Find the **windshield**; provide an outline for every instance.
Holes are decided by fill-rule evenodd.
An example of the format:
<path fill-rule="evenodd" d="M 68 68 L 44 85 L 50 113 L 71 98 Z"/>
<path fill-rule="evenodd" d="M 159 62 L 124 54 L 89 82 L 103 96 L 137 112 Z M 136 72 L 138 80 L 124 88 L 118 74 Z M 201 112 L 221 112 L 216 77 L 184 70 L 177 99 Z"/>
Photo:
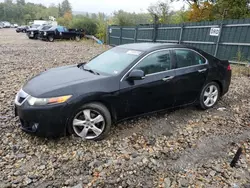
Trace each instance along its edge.
<path fill-rule="evenodd" d="M 53 26 L 48 30 L 53 30 L 57 29 L 57 26 Z"/>
<path fill-rule="evenodd" d="M 114 48 L 105 52 L 94 58 L 88 63 L 83 68 L 90 69 L 96 72 L 108 74 L 112 75 L 116 75 L 120 73 L 136 59 L 142 52 L 140 51 L 126 49 L 118 47 Z"/>
<path fill-rule="evenodd" d="M 31 28 L 37 28 L 41 25 L 36 24 L 33 24 L 32 26 L 31 24 Z"/>

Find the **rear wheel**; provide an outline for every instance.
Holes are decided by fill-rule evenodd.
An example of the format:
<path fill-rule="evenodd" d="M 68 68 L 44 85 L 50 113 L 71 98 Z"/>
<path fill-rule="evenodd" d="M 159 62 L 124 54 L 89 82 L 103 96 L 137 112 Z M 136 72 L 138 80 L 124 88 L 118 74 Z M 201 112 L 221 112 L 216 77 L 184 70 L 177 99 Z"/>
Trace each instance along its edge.
<path fill-rule="evenodd" d="M 75 39 L 78 43 L 81 39 L 81 37 L 80 36 L 76 36 Z"/>
<path fill-rule="evenodd" d="M 81 138 L 85 140 L 100 140 L 102 139 L 109 133 L 111 125 L 111 116 L 109 111 L 105 106 L 100 103 L 91 103 L 83 106 L 74 113 L 71 120 L 69 122 L 68 129 L 70 134 L 74 134 Z"/>
<path fill-rule="evenodd" d="M 215 82 L 211 82 L 204 86 L 200 95 L 199 104 L 200 102 L 200 107 L 203 109 L 207 109 L 211 108 L 217 103 L 220 96 L 220 89 L 219 85 Z"/>
<path fill-rule="evenodd" d="M 54 42 L 54 38 L 51 34 L 49 37 L 48 35 L 48 41 L 50 42 Z"/>

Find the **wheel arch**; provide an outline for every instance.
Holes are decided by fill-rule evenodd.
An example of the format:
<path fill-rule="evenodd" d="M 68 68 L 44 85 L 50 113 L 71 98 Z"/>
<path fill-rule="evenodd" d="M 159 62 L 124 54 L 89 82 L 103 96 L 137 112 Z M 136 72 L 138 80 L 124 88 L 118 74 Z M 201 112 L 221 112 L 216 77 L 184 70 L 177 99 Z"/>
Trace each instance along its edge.
<path fill-rule="evenodd" d="M 221 81 L 217 80 L 212 80 L 212 82 L 214 82 L 218 84 L 219 85 L 220 93 L 220 97 L 222 95 L 223 91 L 223 86 Z"/>
<path fill-rule="evenodd" d="M 94 101 L 90 101 L 85 104 L 94 103 L 99 103 L 105 106 L 109 110 L 111 117 L 111 121 L 114 122 L 118 119 L 117 118 L 116 112 L 114 106 L 110 103 L 104 100 L 92 100 Z"/>

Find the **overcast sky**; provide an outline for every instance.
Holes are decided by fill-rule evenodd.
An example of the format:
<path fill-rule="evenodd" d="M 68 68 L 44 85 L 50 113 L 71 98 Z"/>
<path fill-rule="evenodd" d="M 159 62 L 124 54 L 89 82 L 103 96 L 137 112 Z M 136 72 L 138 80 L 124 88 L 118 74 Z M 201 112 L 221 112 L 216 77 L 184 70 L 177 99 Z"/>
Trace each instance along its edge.
<path fill-rule="evenodd" d="M 116 10 L 122 9 L 126 11 L 133 12 L 145 12 L 147 11 L 147 7 L 152 3 L 157 2 L 157 0 L 69 0 L 72 6 L 74 12 L 75 11 L 80 11 L 96 13 L 98 12 L 102 12 L 110 14 Z M 58 4 L 58 3 L 63 1 L 61 0 L 26 0 L 26 2 L 40 3 L 45 5 L 48 6 L 52 3 Z M 176 10 L 178 10 L 184 5 L 182 1 L 179 2 L 171 3 L 171 9 Z M 5 0 L 0 0 L 0 2 L 3 1 Z"/>

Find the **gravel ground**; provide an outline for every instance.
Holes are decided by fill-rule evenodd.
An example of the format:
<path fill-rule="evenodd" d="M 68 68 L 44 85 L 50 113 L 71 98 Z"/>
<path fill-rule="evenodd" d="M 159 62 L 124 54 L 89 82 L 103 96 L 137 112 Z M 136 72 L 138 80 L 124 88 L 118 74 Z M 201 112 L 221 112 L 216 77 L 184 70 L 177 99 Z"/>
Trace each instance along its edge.
<path fill-rule="evenodd" d="M 108 48 L 104 46 L 96 45 L 88 41 L 78 42 L 68 42 L 60 41 L 52 43 L 26 39 L 25 34 L 18 34 L 12 29 L 1 29 L 0 34 L 0 161 L 0 187 L 79 187 L 142 187 L 146 188 L 161 187 L 249 187 L 250 175 L 250 91 L 249 77 L 244 76 L 233 76 L 229 93 L 219 102 L 215 108 L 205 111 L 192 107 L 161 113 L 124 122 L 114 126 L 110 135 L 107 139 L 99 142 L 84 141 L 74 137 L 66 137 L 55 140 L 50 140 L 27 135 L 18 128 L 19 124 L 18 119 L 13 116 L 13 102 L 15 94 L 22 86 L 27 79 L 47 69 L 62 65 L 73 64 L 87 60 Z M 239 147 L 243 147 L 243 152 L 238 163 L 235 168 L 230 168 L 230 163 Z"/>

